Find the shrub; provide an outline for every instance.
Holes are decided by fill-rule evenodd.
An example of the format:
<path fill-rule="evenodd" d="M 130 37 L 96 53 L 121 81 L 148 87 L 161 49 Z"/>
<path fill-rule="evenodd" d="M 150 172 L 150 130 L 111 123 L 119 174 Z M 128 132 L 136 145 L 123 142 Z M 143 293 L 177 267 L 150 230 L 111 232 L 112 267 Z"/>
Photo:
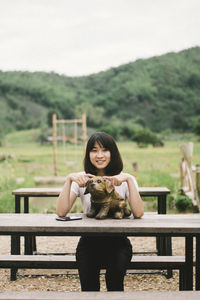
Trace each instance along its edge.
<path fill-rule="evenodd" d="M 44 145 L 42 144 L 48 144 L 52 142 L 48 140 L 48 136 L 51 136 L 52 134 L 52 129 L 47 127 L 48 126 L 43 126 L 42 128 L 41 126 L 40 132 L 37 138 L 37 140 L 40 144 Z"/>
<path fill-rule="evenodd" d="M 174 201 L 174 197 L 172 195 L 168 195 L 167 200 L 167 208 L 170 209 L 174 209 L 174 203 L 175 205 Z"/>
<path fill-rule="evenodd" d="M 123 138 L 127 138 L 130 139 L 133 135 L 135 132 L 134 125 L 133 125 L 129 123 L 124 123 L 126 124 L 122 124 L 121 129 L 121 136 L 122 134 Z"/>
<path fill-rule="evenodd" d="M 146 145 L 151 144 L 155 147 L 156 146 L 161 146 L 165 145 L 163 143 L 151 130 L 147 129 L 143 129 L 138 131 L 133 135 L 132 140 L 134 141 L 141 147 L 148 146 Z"/>
<path fill-rule="evenodd" d="M 193 209 L 192 200 L 188 197 L 184 195 L 178 195 L 176 199 L 175 200 L 175 204 L 176 208 L 179 212 L 190 211 Z"/>

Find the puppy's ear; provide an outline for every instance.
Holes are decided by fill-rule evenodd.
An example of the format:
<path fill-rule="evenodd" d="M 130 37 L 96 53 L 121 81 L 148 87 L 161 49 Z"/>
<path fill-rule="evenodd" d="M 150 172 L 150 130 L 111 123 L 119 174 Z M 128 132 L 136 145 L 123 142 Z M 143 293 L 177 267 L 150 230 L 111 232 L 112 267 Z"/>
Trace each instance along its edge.
<path fill-rule="evenodd" d="M 86 189 L 84 193 L 84 195 L 89 193 L 88 187 L 86 187 Z"/>
<path fill-rule="evenodd" d="M 106 187 L 106 190 L 109 195 L 114 189 L 114 187 L 112 183 L 108 180 L 107 179 L 105 183 Z"/>

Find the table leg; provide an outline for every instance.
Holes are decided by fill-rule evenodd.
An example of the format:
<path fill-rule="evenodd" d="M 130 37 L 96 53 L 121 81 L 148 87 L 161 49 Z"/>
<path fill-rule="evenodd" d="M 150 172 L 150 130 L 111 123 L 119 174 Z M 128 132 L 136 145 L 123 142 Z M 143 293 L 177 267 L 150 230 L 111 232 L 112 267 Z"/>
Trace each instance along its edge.
<path fill-rule="evenodd" d="M 24 198 L 24 213 L 29 213 L 29 198 L 30 197 L 26 196 Z"/>
<path fill-rule="evenodd" d="M 20 213 L 20 207 L 21 197 L 19 195 L 15 195 L 15 213 Z"/>
<path fill-rule="evenodd" d="M 158 209 L 158 214 L 165 214 L 167 213 L 166 204 L 167 196 L 165 195 L 159 195 L 158 198 L 158 206 L 157 211 Z"/>
<path fill-rule="evenodd" d="M 20 236 L 11 235 L 11 254 L 20 254 Z M 21 209 L 21 197 L 19 195 L 15 195 L 15 213 L 20 213 Z M 10 278 L 12 281 L 16 280 L 17 270 L 17 268 L 11 268 L 10 273 Z"/>
<path fill-rule="evenodd" d="M 184 278 L 184 290 L 193 290 L 193 236 L 186 236 L 185 239 L 185 254 L 186 264 Z"/>
<path fill-rule="evenodd" d="M 28 235 L 24 236 L 24 251 L 25 255 L 32 255 L 35 250 L 36 253 L 36 245 L 35 236 L 31 236 Z M 24 199 L 24 213 L 29 213 L 29 196 L 25 196 Z"/>
<path fill-rule="evenodd" d="M 157 239 L 156 239 L 158 255 L 172 255 L 172 246 L 171 237 L 157 237 Z M 157 202 L 158 208 L 158 214 L 166 214 L 167 212 L 167 195 L 159 195 L 158 198 L 158 204 Z M 168 269 L 167 272 L 167 276 L 165 277 L 169 278 L 173 277 L 173 273 L 171 269 Z"/>
<path fill-rule="evenodd" d="M 20 236 L 12 235 L 11 236 L 11 255 L 17 255 L 15 254 L 19 255 L 20 253 Z M 17 280 L 16 279 L 16 277 L 18 269 L 16 268 L 11 268 L 10 275 L 10 277 L 11 281 Z"/>
<path fill-rule="evenodd" d="M 167 247 L 168 243 L 166 243 L 166 241 L 167 237 L 157 237 L 156 239 L 156 243 L 157 247 L 158 255 L 167 255 L 163 253 L 169 252 L 167 248 L 164 247 Z M 166 214 L 166 195 L 159 195 L 157 199 L 157 208 L 158 214 Z"/>
<path fill-rule="evenodd" d="M 200 235 L 197 235 L 196 238 L 196 266 L 195 279 L 196 285 L 195 283 L 196 287 L 195 285 L 196 290 L 200 290 Z"/>

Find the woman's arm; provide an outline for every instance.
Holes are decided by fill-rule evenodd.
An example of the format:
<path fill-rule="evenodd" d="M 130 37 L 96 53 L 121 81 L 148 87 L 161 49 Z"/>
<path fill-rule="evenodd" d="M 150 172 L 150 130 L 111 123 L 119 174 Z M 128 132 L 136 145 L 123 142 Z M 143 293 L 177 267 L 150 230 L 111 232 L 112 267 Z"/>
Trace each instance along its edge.
<path fill-rule="evenodd" d="M 56 210 L 56 214 L 61 217 L 62 216 L 66 216 L 66 215 L 70 210 L 73 204 L 77 197 L 77 195 L 72 191 L 71 190 L 71 185 L 74 180 L 79 186 L 79 187 L 83 187 L 85 186 L 88 179 L 88 177 L 92 177 L 94 176 L 90 174 L 78 173 L 71 173 L 66 177 L 66 181 L 60 194 L 57 200 Z"/>
<path fill-rule="evenodd" d="M 73 192 L 71 190 L 71 185 L 72 181 L 69 174 L 66 179 L 66 181 L 60 194 L 57 200 L 56 209 L 56 214 L 61 217 L 66 215 L 70 210 L 73 204 L 76 199 L 77 195 Z"/>
<path fill-rule="evenodd" d="M 121 174 L 113 176 L 107 176 L 103 177 L 109 179 L 112 183 L 114 185 L 118 186 L 122 184 L 122 182 L 127 182 L 129 191 L 129 197 L 128 199 L 131 210 L 135 218 L 140 218 L 142 217 L 144 213 L 144 209 L 143 202 L 138 191 L 133 178 L 130 174 L 126 173 L 121 173 Z"/>
<path fill-rule="evenodd" d="M 127 180 L 126 180 L 128 185 L 129 191 L 129 204 L 132 212 L 135 218 L 140 218 L 143 216 L 144 212 L 143 200 L 141 198 L 136 186 L 135 185 L 133 178 L 128 174 L 126 175 L 129 175 Z"/>

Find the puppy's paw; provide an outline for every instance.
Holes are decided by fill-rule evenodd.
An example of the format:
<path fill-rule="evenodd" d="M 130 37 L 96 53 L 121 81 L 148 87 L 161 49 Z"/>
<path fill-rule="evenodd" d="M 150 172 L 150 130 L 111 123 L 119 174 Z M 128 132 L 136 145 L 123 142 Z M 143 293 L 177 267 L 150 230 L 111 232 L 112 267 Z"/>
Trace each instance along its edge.
<path fill-rule="evenodd" d="M 95 218 L 98 219 L 105 219 L 106 217 L 106 215 L 98 214 L 97 214 Z"/>
<path fill-rule="evenodd" d="M 126 216 L 130 216 L 131 215 L 131 211 L 126 207 L 124 210 L 124 215 Z"/>
<path fill-rule="evenodd" d="M 91 212 L 89 212 L 85 215 L 89 218 L 94 218 L 95 217 L 95 213 Z"/>
<path fill-rule="evenodd" d="M 123 217 L 123 216 L 122 212 L 115 212 L 114 214 L 114 218 L 117 219 L 122 219 Z"/>

